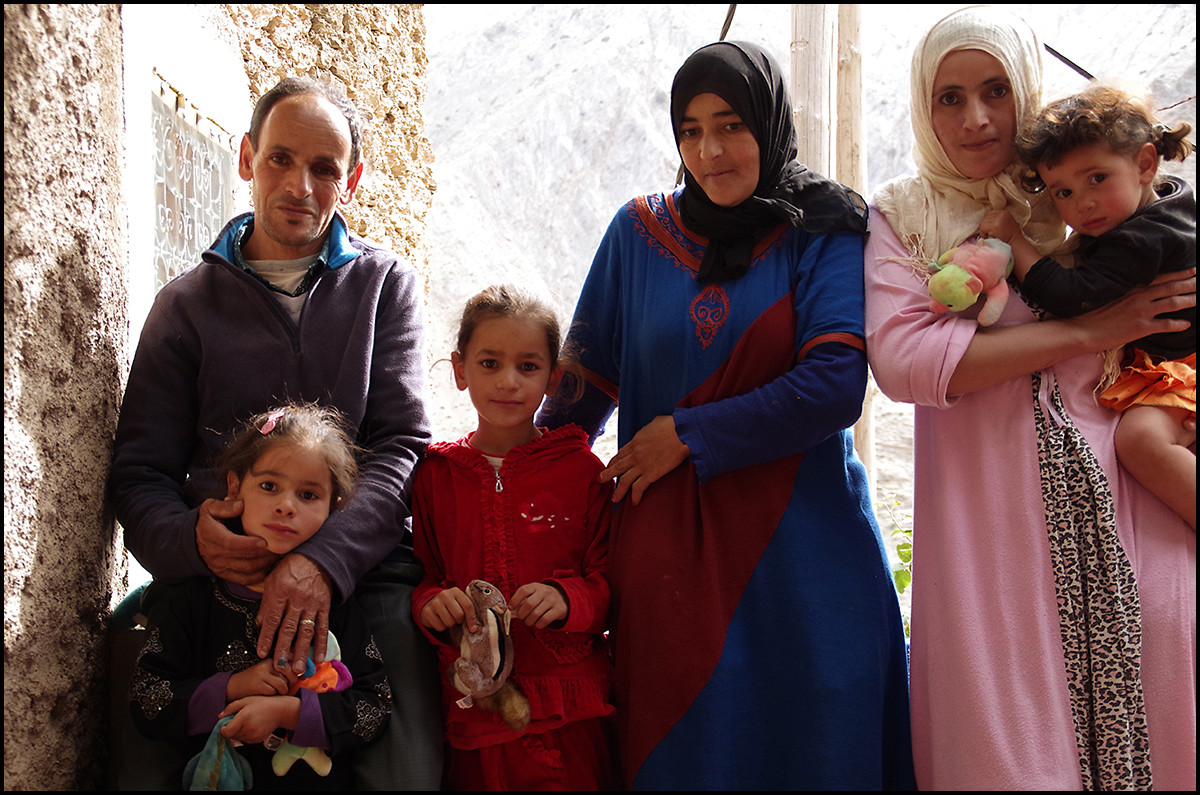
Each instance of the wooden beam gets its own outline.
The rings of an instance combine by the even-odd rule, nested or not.
[[[837,4],[794,4],[792,8],[791,85],[794,118],[798,135],[799,160],[813,170],[831,176],[835,160],[834,127],[836,116],[836,70],[834,66],[836,56]]]
[[[798,136],[799,160],[813,170],[831,177],[861,193],[865,190],[865,150],[862,133],[862,57],[860,43],[861,14],[859,4],[793,4],[790,72],[794,119]],[[869,482],[875,483],[875,440],[873,414],[874,399],[879,389],[869,376],[861,417],[854,428],[856,450],[867,471]]]

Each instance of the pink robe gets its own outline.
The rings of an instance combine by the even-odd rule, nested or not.
[[[908,256],[884,217],[875,210],[865,256],[867,351],[878,386],[893,400],[915,403],[914,574],[911,631],[911,702],[914,759],[919,788],[939,790],[1079,790],[1081,783],[1042,496],[1030,376],[965,396],[946,396],[948,383],[977,328],[972,313],[933,315],[925,287],[906,265],[880,258]],[[1098,355],[1072,358],[1044,371],[1042,398],[1056,381],[1069,416],[1088,441],[1113,490],[1120,540],[1137,576],[1142,618],[1142,677],[1154,788],[1195,790],[1195,532],[1116,464],[1113,439],[1119,415],[1098,405],[1092,395],[1101,371]],[[997,327],[1035,321],[1032,313],[1018,296],[1011,294]]]

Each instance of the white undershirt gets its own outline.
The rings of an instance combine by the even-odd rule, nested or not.
[[[247,264],[261,277],[285,293],[275,293],[276,298],[297,324],[307,295],[294,296],[289,294],[297,289],[311,265],[315,262],[320,254],[315,254],[311,256],[292,260],[247,260]]]

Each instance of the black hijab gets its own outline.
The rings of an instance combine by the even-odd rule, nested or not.
[[[753,44],[741,42],[720,42],[703,47],[690,55],[677,73],[672,85],[671,112],[673,130],[677,147],[683,116],[693,97],[708,92],[721,97],[741,118],[758,142],[760,163],[759,180],[753,195],[735,207],[723,207],[712,202],[687,169],[679,202],[681,218],[686,227],[710,239],[697,278],[700,283],[737,279],[749,269],[754,244],[762,235],[782,222],[815,233],[843,230],[866,234],[867,212],[865,201],[855,192],[808,169],[796,161],[798,152],[790,98],[778,65],[768,53]]]

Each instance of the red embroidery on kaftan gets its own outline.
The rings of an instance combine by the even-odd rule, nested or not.
[[[635,227],[646,242],[685,270],[692,279],[696,278],[707,239],[694,233],[683,225],[672,195],[637,196],[632,203],[631,214],[635,222]],[[696,337],[705,349],[710,345],[727,318],[730,306],[728,294],[719,284],[705,286],[691,303],[689,309],[695,328]],[[751,267],[769,250],[778,245],[789,228],[786,224],[781,224],[759,241],[753,249]]]
[[[729,300],[726,291],[718,284],[710,284],[705,287],[690,304],[690,314],[696,326],[696,335],[704,348],[708,347],[715,337],[717,332],[724,324],[727,318],[729,309]]]
[[[634,199],[634,209],[637,228],[642,237],[653,247],[686,269],[693,279],[699,270],[700,257],[688,249],[664,222],[664,218],[657,217],[662,211],[661,201],[656,201],[652,207],[650,200],[660,197],[641,196]]]

